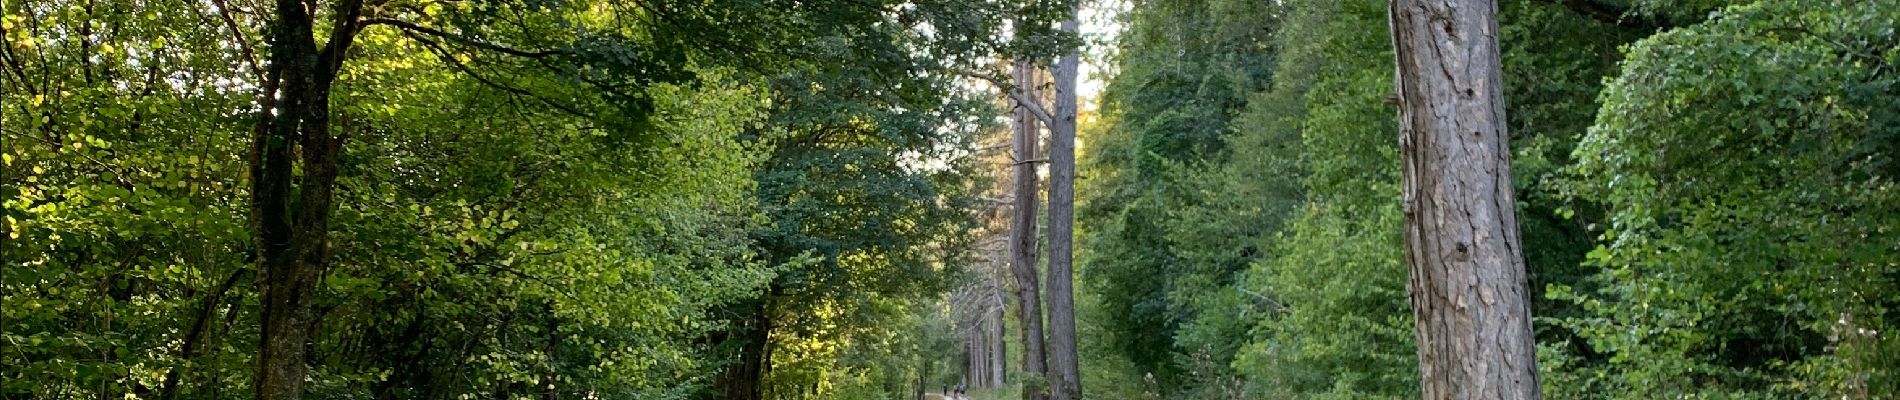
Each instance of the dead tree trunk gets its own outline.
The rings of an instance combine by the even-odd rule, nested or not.
[[[1073,400],[1081,398],[1073,292],[1073,230],[1074,184],[1076,174],[1075,147],[1077,124],[1077,97],[1075,92],[1079,64],[1078,49],[1071,49],[1059,58],[1053,72],[1055,86],[1054,113],[1051,129],[1049,217],[1048,304],[1050,383],[1052,400]],[[1077,31],[1078,22],[1072,9],[1072,17],[1061,24],[1061,29],[1073,33]]]
[[[1409,290],[1414,311],[1423,399],[1540,399],[1529,312],[1525,266],[1515,217],[1504,103],[1502,99],[1495,2],[1480,0],[1393,0],[1390,4],[1390,28],[1396,54],[1401,155],[1403,160],[1406,263],[1410,271]]]
[[[1037,149],[1039,121],[1027,107],[1039,107],[1033,104],[1018,104],[1014,112],[1013,158],[1014,178],[1013,212],[1009,247],[1012,269],[1016,282],[1023,341],[1023,369],[1030,376],[1045,376],[1040,281],[1036,267],[1037,243],[1037,227],[1036,214],[1039,180],[1035,163]],[[1015,87],[1026,95],[1017,98],[1035,99],[1037,80],[1032,62],[1028,60],[1015,61],[1012,73]],[[1024,400],[1041,400],[1046,397],[1043,388],[1026,386],[1023,391]]]

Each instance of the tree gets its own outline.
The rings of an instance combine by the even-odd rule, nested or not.
[[[696,350],[680,339],[707,322],[702,309],[758,285],[761,272],[739,255],[749,210],[734,203],[745,196],[754,152],[737,145],[732,132],[751,123],[761,96],[714,75],[692,85],[642,84],[638,91],[660,95],[654,109],[682,117],[636,128],[569,112],[613,110],[605,91],[561,72],[570,62],[543,64],[508,55],[500,45],[527,36],[561,41],[548,24],[476,33],[478,26],[445,23],[445,14],[384,10],[361,30],[344,63],[317,71],[332,75],[328,139],[339,148],[322,277],[305,296],[316,312],[293,331],[307,355],[277,365],[309,371],[296,380],[310,397],[483,397],[510,392],[576,397],[583,390],[610,398],[692,385],[654,383],[645,377],[693,370],[678,362]],[[260,101],[289,96],[256,96],[266,74],[251,53],[252,36],[275,15],[213,2],[148,3],[89,1],[8,3],[4,20],[7,51],[4,93],[5,113],[6,190],[6,220],[23,222],[4,247],[5,334],[24,345],[8,348],[2,397],[83,397],[236,398],[261,381],[257,293],[251,290],[257,235],[248,233],[244,212],[248,138],[233,134],[257,127]],[[47,116],[44,125],[23,126],[16,112]],[[292,192],[292,203],[314,204],[315,190]],[[522,94],[566,91],[555,104]],[[646,343],[636,355],[620,346],[589,346],[600,343]],[[27,45],[75,40],[99,47]],[[82,280],[100,289],[61,293]],[[297,168],[289,177],[296,183],[315,168]],[[433,378],[448,372],[464,377],[452,382]]]
[[[1077,121],[1076,83],[1079,65],[1079,45],[1062,54],[1053,69],[1054,89],[1054,117],[1051,126],[1049,218],[1048,302],[1049,306],[1049,377],[1052,400],[1072,400],[1081,398],[1081,387],[1079,379],[1074,297],[1073,292],[1074,187],[1076,175],[1075,148]],[[1061,30],[1073,34],[1078,32],[1079,4],[1071,7],[1069,19],[1061,23]]]
[[[1277,212],[1276,207],[1261,207],[1261,201],[1273,198],[1208,187],[1220,176],[1207,169],[1248,148],[1230,149],[1231,136],[1258,131],[1237,125],[1237,119],[1269,82],[1278,33],[1272,27],[1285,7],[1278,2],[1227,0],[1137,1],[1121,16],[1127,23],[1113,45],[1094,48],[1113,51],[1114,67],[1099,98],[1099,123],[1081,127],[1078,133],[1085,148],[1078,161],[1077,204],[1076,272],[1080,291],[1098,293],[1095,301],[1083,301],[1079,313],[1100,318],[1082,323],[1104,327],[1097,335],[1084,331],[1083,353],[1098,347],[1100,355],[1126,359],[1132,370],[1111,372],[1118,378],[1084,378],[1098,396],[1131,397],[1140,389],[1183,395],[1199,380],[1220,379],[1212,370],[1187,371],[1191,362],[1227,371],[1234,344],[1247,337],[1247,326],[1229,321],[1259,313],[1236,313],[1233,304],[1200,306],[1237,292],[1220,290],[1261,253],[1255,244],[1263,234],[1274,231],[1274,224],[1230,213],[1195,222],[1218,202],[1230,202],[1238,209]],[[1085,353],[1086,376],[1109,376],[1105,361]],[[1254,174],[1297,179],[1290,171],[1255,167]]]
[[[560,51],[525,51],[474,41],[466,37],[379,15],[365,16],[362,0],[343,0],[333,4],[328,12],[329,36],[320,48],[315,41],[317,15],[300,0],[277,0],[268,20],[267,61],[259,97],[261,109],[252,139],[250,212],[260,293],[260,339],[254,388],[258,399],[299,399],[303,394],[308,349],[318,280],[330,266],[330,222],[343,147],[350,133],[331,128],[333,89],[360,32],[369,25],[388,25],[404,31],[410,38],[439,49],[434,40],[451,41],[517,57],[544,58],[567,53]],[[480,76],[457,61],[449,61],[468,74]],[[683,77],[676,72],[660,71],[655,76]],[[612,88],[595,83],[600,90],[611,93]]]
[[[1427,399],[1540,399],[1522,244],[1518,234],[1502,88],[1495,2],[1482,0],[1440,2],[1393,0],[1389,9],[1392,38],[1397,66],[1396,87],[1398,97],[1406,263],[1411,275],[1408,288],[1412,299],[1423,395]]]
[[[954,1],[847,1],[828,6],[787,8],[809,12],[811,32],[795,31],[802,39],[778,43],[773,52],[786,54],[779,68],[756,72],[770,87],[769,118],[744,136],[769,151],[769,159],[752,177],[757,183],[756,203],[769,224],[750,233],[755,253],[778,270],[767,289],[726,310],[737,321],[712,337],[724,367],[712,385],[724,399],[849,398],[849,388],[890,369],[858,367],[869,360],[850,359],[850,355],[897,349],[879,338],[917,302],[936,299],[960,278],[975,222],[974,165],[967,153],[976,134],[993,127],[997,110],[986,95],[957,88],[963,70],[997,49],[993,32],[1005,16],[1002,3]],[[904,395],[902,389],[878,393],[866,390],[855,395],[890,398]]]
[[[1039,77],[1031,59],[1018,59],[1013,63],[1011,92],[1017,104],[1013,111],[1013,132],[1011,146],[1013,157],[1013,202],[1009,244],[1011,270],[1015,278],[1019,320],[1022,333],[1022,368],[1028,375],[1041,379],[1047,375],[1040,280],[1037,268],[1037,227],[1036,216],[1039,180],[1036,163],[1040,120],[1042,115],[1037,93]],[[1046,395],[1040,385],[1031,380],[1023,390],[1024,400],[1040,400]]]
[[[776,353],[780,359],[815,361],[775,370],[874,381],[856,387],[863,398],[881,398],[916,360],[859,356],[910,351],[896,329],[955,274],[969,207],[965,133],[988,127],[995,108],[956,89],[952,70],[992,50],[996,3],[944,2],[513,2],[301,2],[295,10],[270,2],[47,0],[0,3],[0,122],[0,204],[0,337],[0,398],[239,397],[387,398],[679,398],[705,393],[729,348],[708,343],[716,331],[747,327],[744,317],[717,314],[783,286],[770,336],[825,344]],[[250,232],[244,205],[253,194],[273,235],[289,226],[292,243]],[[247,145],[262,145],[270,174],[248,174]],[[276,269],[257,287],[255,265]]]
[[[316,18],[301,0],[276,0],[267,40],[268,64],[260,100],[265,111],[259,114],[252,141],[250,211],[261,297],[261,332],[254,388],[259,400],[297,400],[304,394],[306,360],[317,281],[329,261],[330,218],[343,138],[333,132],[330,123],[331,90],[360,28],[361,0],[344,0],[333,5],[330,36],[320,49],[313,39]],[[302,176],[293,177],[295,170],[302,170]]]

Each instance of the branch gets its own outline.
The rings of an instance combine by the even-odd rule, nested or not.
[[[553,50],[533,51],[516,49],[472,39],[465,36],[427,27],[404,21],[384,18],[371,18],[360,21],[360,26],[365,27],[377,25],[388,25],[405,31],[424,34],[442,38],[484,49],[515,56],[530,58],[544,58],[568,53],[563,50]]]
[[[986,81],[995,86],[1004,89],[1007,95],[1021,107],[1025,108],[1046,125],[1054,125],[1054,117],[1041,106],[1040,102],[1028,97],[1021,88],[993,75],[985,74],[974,71],[958,71],[961,75]]]
[[[410,32],[403,32],[406,36],[421,43],[435,53],[437,57],[468,76],[485,85],[515,95],[532,98],[568,114],[585,119],[594,119],[594,117],[584,112],[535,94],[527,90],[501,84],[493,81],[483,76],[456,58],[453,54],[436,42]]]
[[[22,64],[18,55],[14,54],[12,50],[14,46],[10,39],[13,35],[9,34],[8,29],[4,27],[0,27],[0,63],[4,63],[8,68],[8,70],[14,73],[19,82],[20,86],[31,90],[30,93],[35,94],[42,94],[45,88],[36,88],[28,82],[28,78],[23,69]],[[25,106],[21,106],[23,110]]]
[[[1049,162],[1049,160],[1045,158],[1043,159],[1034,159],[1019,161],[1012,164],[1012,166],[1018,166],[1026,164],[1045,163]]]
[[[363,6],[363,0],[344,0],[334,6],[332,21],[332,31],[330,37],[318,53],[318,63],[322,67],[319,71],[322,80],[334,80],[339,72],[351,46],[354,40],[364,25],[359,19]]]
[[[1591,0],[1542,0],[1540,1],[1561,7],[1588,18],[1606,24],[1658,31],[1672,26],[1673,25],[1656,18],[1638,17],[1632,16],[1627,9]]]
[[[121,188],[130,190],[135,186],[126,176],[125,170],[113,164],[106,163],[101,160],[83,152],[72,153],[94,164],[103,169],[112,173],[114,179]],[[16,138],[21,138],[30,139],[52,147],[57,149],[61,144],[50,139],[19,133],[9,133],[4,131],[0,131],[0,136],[12,136]]]
[[[1237,285],[1236,289],[1244,293],[1252,296],[1267,303],[1277,311],[1283,311],[1287,309],[1285,305],[1270,297],[1260,293],[1246,289]]]
[[[233,11],[224,0],[211,0],[212,4],[219,9],[219,14],[226,26],[231,32],[234,40],[237,44],[251,70],[259,79],[263,79],[265,75],[264,71],[257,59],[249,41],[232,15]]]
[[[1822,41],[1835,47],[1849,56],[1861,58],[1865,61],[1873,63],[1877,65],[1884,65],[1885,59],[1878,55],[1854,47],[1842,42],[1820,35],[1805,27],[1801,26],[1793,26],[1789,27],[1771,27],[1766,30],[1770,32],[1782,32],[1798,34],[1814,39]]]

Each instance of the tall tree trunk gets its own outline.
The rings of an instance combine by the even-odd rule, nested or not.
[[[978,363],[980,352],[976,350],[979,346],[977,339],[972,337],[964,343],[964,349],[963,354],[959,361],[962,361],[959,381],[967,384],[974,380],[973,378],[977,373],[973,366]]]
[[[913,394],[914,400],[924,400],[927,383],[927,378],[930,372],[931,366],[933,364],[932,355],[925,354],[920,358],[921,364],[916,379]]]
[[[548,367],[543,373],[542,379],[544,387],[542,400],[559,400],[561,393],[557,385],[561,360],[559,356],[560,350],[561,335],[559,330],[560,322],[554,308],[554,304],[550,302],[544,306],[542,318],[546,318],[543,328],[545,336],[544,353]]]
[[[988,387],[993,388],[999,388],[1005,385],[1005,361],[1007,357],[1006,344],[1004,338],[1004,310],[999,301],[996,307],[990,308],[988,320],[992,322],[984,334],[988,336],[992,348],[989,356],[990,380]]]
[[[752,309],[752,315],[734,325],[725,340],[737,340],[739,344],[740,359],[736,362],[724,366],[715,378],[714,385],[718,398],[722,400],[758,400],[763,398],[763,379],[769,368],[769,340],[772,327],[768,312],[772,293],[768,292],[766,296],[760,300],[760,304]]]
[[[1052,400],[1073,400],[1081,398],[1073,292],[1073,228],[1074,186],[1076,173],[1075,144],[1077,125],[1077,96],[1075,92],[1079,65],[1079,49],[1072,49],[1059,58],[1053,72],[1055,91],[1053,122],[1051,127],[1049,216],[1048,307],[1050,380]],[[1061,23],[1061,30],[1077,33],[1077,10],[1071,9],[1071,18]]]
[[[1423,399],[1540,399],[1540,393],[1529,313],[1525,267],[1515,214],[1504,104],[1502,99],[1495,2],[1480,0],[1393,0],[1390,4],[1390,27],[1396,55],[1401,155],[1403,160],[1406,263],[1410,271],[1409,290],[1414,311]]]
[[[1036,267],[1037,244],[1037,230],[1036,213],[1038,193],[1038,175],[1034,161],[1037,155],[1038,119],[1025,106],[1019,103],[1014,112],[1015,127],[1012,144],[1014,159],[1014,192],[1010,242],[1011,268],[1017,283],[1017,295],[1023,340],[1023,369],[1030,376],[1044,376],[1046,369],[1044,357],[1040,282]],[[1016,90],[1023,90],[1029,99],[1036,99],[1037,80],[1033,63],[1028,60],[1017,60],[1012,73]],[[1043,388],[1026,386],[1023,390],[1024,400],[1041,400],[1047,397]]]
[[[270,66],[264,84],[267,93],[275,92],[274,101],[267,100],[254,136],[251,170],[252,197],[250,206],[260,284],[261,334],[254,388],[258,400],[295,400],[301,398],[306,371],[305,359],[308,348],[317,280],[328,261],[327,236],[342,139],[331,132],[329,103],[330,91],[359,26],[360,0],[343,0],[334,5],[330,38],[320,50],[314,40],[314,17],[300,0],[276,0],[272,16],[269,43]]]
[[[972,347],[971,352],[974,356],[971,360],[970,367],[973,380],[971,387],[983,387],[987,386],[989,370],[987,366],[991,355],[988,351],[990,350],[987,322],[979,318],[976,325],[972,331]]]
[[[179,360],[187,362],[193,362],[209,336],[213,318],[218,315],[218,307],[225,304],[225,295],[240,282],[246,270],[240,269],[235,271],[218,286],[208,291],[205,297],[201,298],[196,318],[184,337],[180,351]],[[173,400],[177,398],[186,367],[180,366],[169,369],[163,381],[160,391],[160,400]]]

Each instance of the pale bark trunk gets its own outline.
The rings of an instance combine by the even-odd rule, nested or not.
[[[1013,274],[1017,282],[1017,293],[1023,340],[1023,369],[1030,376],[1044,376],[1046,370],[1044,361],[1040,280],[1036,265],[1037,245],[1037,223],[1035,218],[1038,194],[1038,176],[1035,164],[1039,126],[1037,118],[1020,103],[1014,112],[1015,127],[1012,144],[1014,159],[1014,196],[1009,249]],[[1026,59],[1015,62],[1012,73],[1015,86],[1026,93],[1028,98],[1036,99],[1036,75],[1032,63]],[[1024,387],[1023,392],[1024,400],[1040,400],[1045,398],[1045,391],[1039,387]]]
[[[965,373],[968,378],[967,381],[970,387],[982,387],[987,380],[988,346],[985,322],[979,319],[969,332],[970,336],[966,351],[969,355],[965,368]]]
[[[991,325],[985,333],[990,339],[991,348],[989,360],[990,376],[989,388],[999,388],[1005,385],[1005,362],[1007,355],[1006,344],[1004,340],[1004,311],[999,303],[993,310],[989,318]]]
[[[983,356],[973,367],[976,371],[977,381],[973,386],[980,387],[990,387],[989,383],[991,378],[989,365],[995,356],[991,351],[991,338],[988,332],[990,328],[990,323],[986,319],[980,326],[981,330],[977,334],[979,341],[979,347],[976,351]]]
[[[985,378],[984,373],[988,370],[982,366],[985,364],[985,350],[987,347],[984,336],[977,334],[972,337],[969,351],[971,355],[967,367],[970,387],[980,387]],[[971,333],[978,333],[982,329],[980,321],[976,327],[978,331],[974,331]]]
[[[1073,292],[1073,219],[1075,174],[1075,144],[1077,125],[1077,97],[1075,92],[1079,64],[1078,49],[1073,49],[1060,57],[1053,71],[1055,84],[1054,115],[1051,129],[1049,217],[1048,306],[1050,380],[1052,400],[1072,400],[1081,398]],[[1076,33],[1078,23],[1072,11],[1072,17],[1061,24],[1061,30]]]
[[[1478,0],[1395,0],[1390,3],[1390,27],[1396,54],[1400,139],[1404,181],[1405,252],[1411,278],[1408,286],[1414,310],[1423,399],[1541,399],[1529,316],[1525,267],[1515,214],[1504,106],[1502,99],[1495,2]]]

